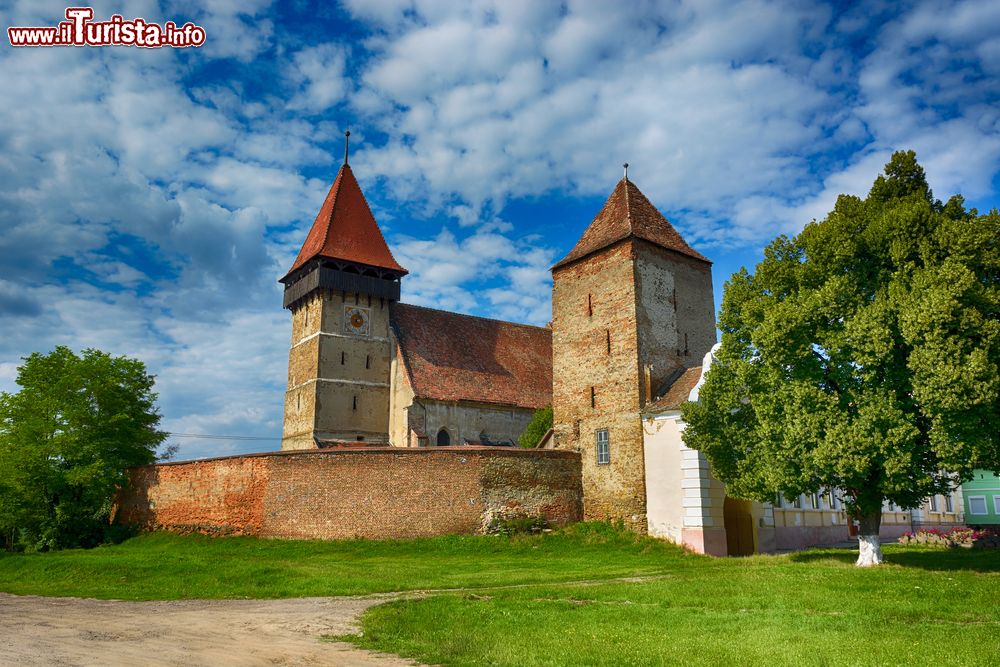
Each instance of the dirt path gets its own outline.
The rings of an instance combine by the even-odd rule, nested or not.
[[[388,597],[346,598],[312,598],[281,600],[234,600],[133,602],[9,595],[0,593],[0,665],[82,666],[87,665],[153,665],[162,666],[273,665],[400,666],[416,664],[394,656],[360,650],[348,644],[320,642],[320,635],[356,632],[358,618],[363,611]]]

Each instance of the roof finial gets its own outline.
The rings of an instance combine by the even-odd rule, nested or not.
[[[345,138],[344,165],[348,167],[348,163],[349,143],[350,131],[348,129],[345,133]]]
[[[627,162],[623,163],[624,171],[624,180],[628,181],[628,170],[629,164],[630,163]]]

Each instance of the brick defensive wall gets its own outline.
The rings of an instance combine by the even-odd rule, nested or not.
[[[130,485],[118,498],[116,520],[148,530],[309,539],[369,538],[374,539],[425,537],[444,534],[481,532],[496,513],[514,509],[529,515],[541,515],[557,526],[582,519],[581,462],[577,452],[460,446],[411,449],[365,448],[322,450],[296,450],[143,466],[130,469]]]

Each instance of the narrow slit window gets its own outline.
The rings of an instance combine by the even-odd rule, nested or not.
[[[605,465],[610,463],[610,446],[609,433],[608,429],[600,429],[596,431],[596,441],[597,465]]]
[[[688,339],[688,335],[686,332],[684,335],[684,355],[687,356],[689,355]]]
[[[343,366],[346,362],[346,352],[342,351],[341,358],[341,363]]]
[[[592,294],[588,294],[587,305],[587,309],[588,317],[593,315],[592,300]]]
[[[606,351],[607,355],[611,355],[611,346],[610,329],[606,329]]]
[[[352,410],[357,410],[357,397],[356,394],[353,398]]]
[[[595,387],[592,386],[590,389],[590,397],[591,407],[592,409],[596,407],[596,394]]]
[[[370,368],[370,355],[366,355],[366,359],[365,368],[368,369]]]

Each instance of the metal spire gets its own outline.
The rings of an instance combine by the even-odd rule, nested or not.
[[[343,165],[348,166],[349,142],[350,132],[348,129],[345,133],[345,140],[344,161]]]
[[[627,162],[623,163],[624,171],[624,180],[628,181],[628,170],[629,164],[630,163]]]

